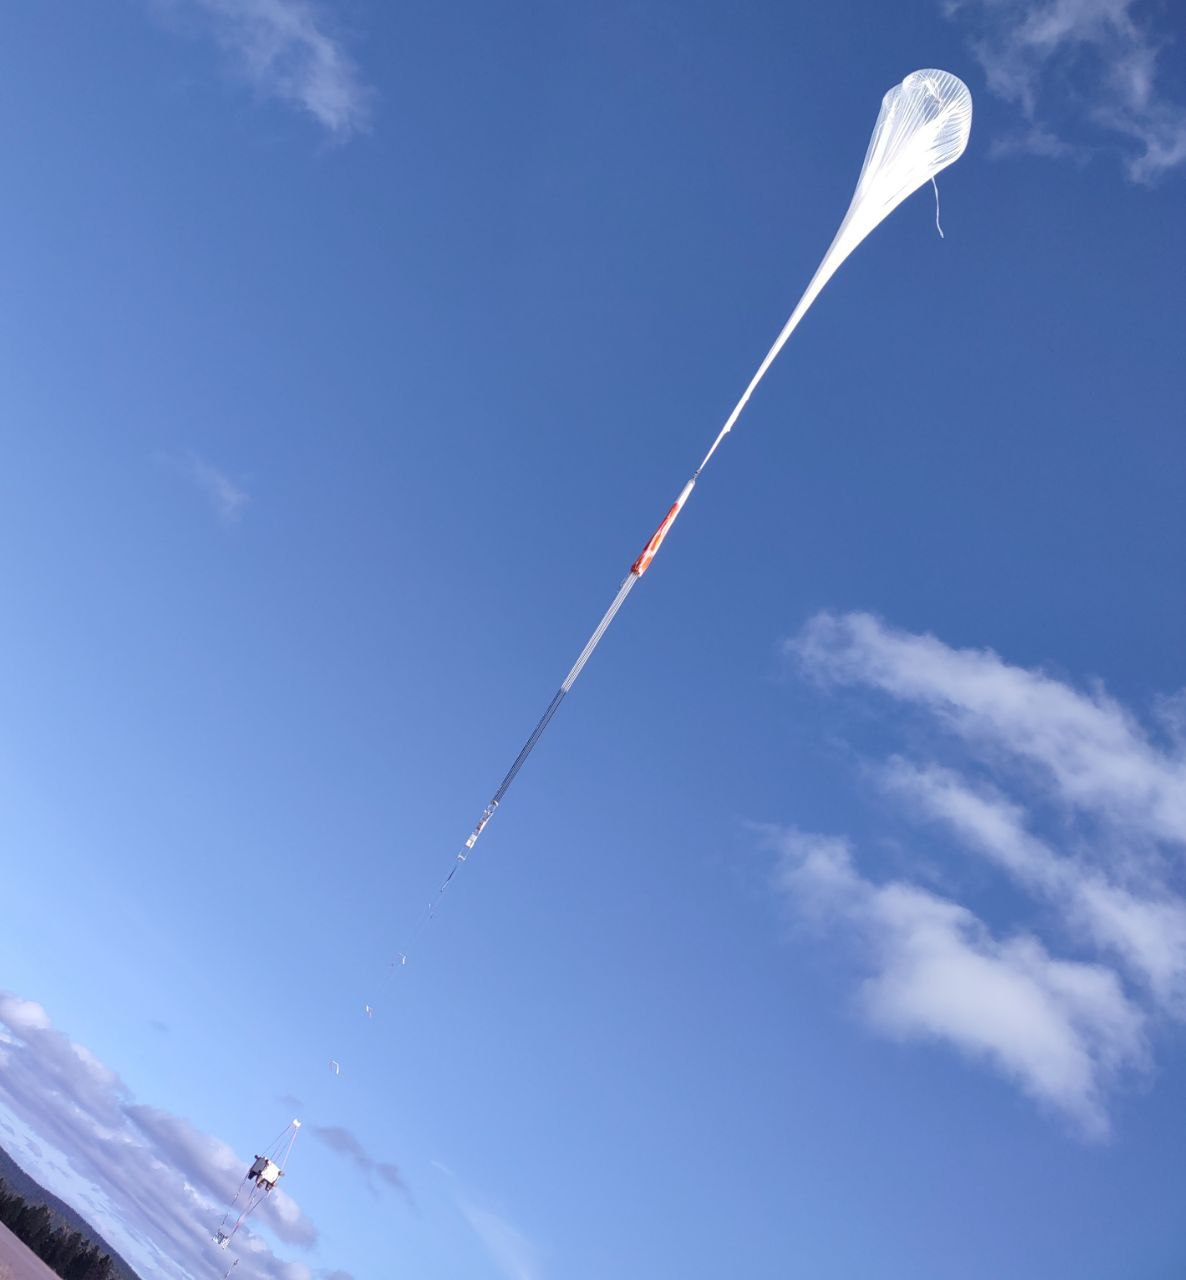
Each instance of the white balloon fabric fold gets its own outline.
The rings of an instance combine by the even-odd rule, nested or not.
[[[927,69],[914,72],[885,94],[851,202],[831,245],[791,315],[709,449],[622,582],[615,597],[465,843],[429,911],[429,915],[504,798],[506,792],[635,584],[649,567],[712,455],[733,427],[752,394],[813,302],[844,260],[900,203],[961,156],[968,142],[972,112],[971,94],[960,79],[943,70]]]

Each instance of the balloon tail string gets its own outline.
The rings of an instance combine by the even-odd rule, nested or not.
[[[935,198],[935,221],[937,230],[941,238],[945,238],[940,221],[940,209],[939,192],[936,180],[932,175],[931,182],[934,190]]]

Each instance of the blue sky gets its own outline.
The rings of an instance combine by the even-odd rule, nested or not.
[[[1182,365],[1186,87],[1171,4],[1122,0],[489,6],[283,0],[10,7],[0,21],[4,160],[0,696],[0,989],[0,1140],[155,1276],[222,1274],[207,1237],[239,1164],[299,1113],[306,1128],[246,1276],[588,1277],[1164,1277],[1186,1266],[1179,1214],[1186,1010]],[[906,202],[840,270],[780,359],[404,969],[389,969],[465,835],[611,595],[790,311],[846,208],[882,93],[923,65],[963,76],[977,104],[968,154],[941,178],[945,241],[926,191]]]

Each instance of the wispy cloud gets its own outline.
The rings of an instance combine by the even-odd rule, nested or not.
[[[1059,1108],[1093,1135],[1107,1132],[1107,1092],[1124,1074],[1146,1062],[1145,1028],[1153,1019],[1186,1017],[1186,901],[1179,892],[1181,854],[1186,847],[1186,754],[1179,739],[1163,743],[1102,688],[1082,691],[1043,672],[1010,665],[989,650],[956,650],[932,636],[901,632],[866,614],[820,614],[786,648],[803,671],[829,689],[845,685],[894,703],[894,724],[908,728],[914,759],[900,753],[870,767],[871,776],[922,833],[938,834],[952,848],[985,860],[1039,911],[1039,923],[995,935],[968,907],[906,881],[876,883],[861,874],[847,841],[788,830],[771,834],[779,853],[778,885],[806,916],[846,926],[866,942],[874,972],[863,990],[872,1025],[898,1036],[938,1038],[994,1063],[1033,1096]],[[1057,958],[1059,948],[1070,949],[1076,960]]]
[[[206,500],[220,522],[228,526],[238,523],[250,499],[248,491],[225,472],[197,454],[191,451],[183,454],[166,456],[161,460],[185,477]]]
[[[836,684],[864,685],[921,709],[978,753],[998,763],[1010,759],[1037,774],[1064,806],[1093,815],[1132,837],[1144,836],[1186,846],[1186,756],[1158,747],[1134,716],[1101,689],[1084,693],[1044,673],[1010,665],[990,650],[953,649],[934,637],[899,631],[866,614],[834,615],[823,613],[814,618],[787,648],[813,676]]]
[[[1049,128],[1032,121],[1024,127],[1011,134],[995,138],[990,145],[990,154],[997,158],[1015,155],[1026,155],[1051,159],[1064,159],[1083,165],[1090,157],[1090,150],[1082,145],[1075,145],[1060,137]]]
[[[1054,959],[1034,936],[1022,933],[998,939],[968,908],[906,882],[875,883],[857,873],[846,841],[789,829],[770,835],[779,858],[775,884],[800,913],[806,909],[815,920],[844,922],[868,950],[873,975],[864,982],[861,1001],[872,1025],[892,1037],[942,1040],[973,1056],[982,1057],[1019,1083],[1029,1095],[1066,1113],[1093,1137],[1107,1133],[1104,1091],[1119,1069],[1144,1061],[1143,1015],[1125,995],[1115,974],[1103,966]]]
[[[464,1188],[456,1173],[441,1161],[433,1160],[433,1165],[452,1182],[455,1199],[462,1215],[502,1274],[510,1280],[538,1280],[542,1274],[537,1246],[504,1215],[494,1211],[481,1202],[468,1190]]]
[[[505,1217],[463,1198],[459,1203],[466,1220],[479,1238],[491,1258],[509,1280],[538,1280],[540,1273],[537,1251],[533,1243]]]
[[[1025,811],[986,782],[977,786],[955,771],[936,766],[919,767],[897,757],[890,761],[882,776],[887,789],[919,816],[941,822],[962,845],[988,858],[1007,873],[1018,886],[1054,905],[1065,925],[1122,964],[1133,978],[1145,984],[1159,1003],[1176,1012],[1186,1012],[1186,903],[1159,886],[1134,890],[1117,881],[1123,866],[1115,864],[1106,871],[1091,865],[1090,849],[1081,845],[1074,855],[1059,852],[1027,830]],[[1109,850],[1099,850],[1105,863]]]
[[[53,1151],[30,1170],[66,1200],[89,1203],[92,1223],[145,1274],[185,1280],[210,1270],[209,1236],[202,1223],[215,1224],[237,1190],[248,1162],[223,1141],[197,1130],[184,1119],[136,1101],[117,1074],[56,1027],[40,1004],[0,991],[0,1108]],[[264,1280],[312,1280],[309,1267],[277,1257],[257,1234],[240,1232],[242,1265],[235,1273]],[[291,1198],[277,1190],[260,1210],[261,1222],[281,1240],[305,1247],[316,1241],[316,1229]]]
[[[234,71],[261,94],[303,109],[336,138],[343,139],[367,127],[373,93],[365,84],[339,36],[335,35],[331,9],[316,0],[156,0],[157,8],[175,17],[187,14],[198,19],[227,56]]]
[[[375,1178],[407,1196],[411,1195],[398,1167],[391,1163],[373,1158],[353,1132],[341,1126],[313,1126],[309,1128],[311,1133],[333,1151],[349,1159],[365,1176],[369,1185],[373,1187]]]
[[[1160,54],[1175,36],[1156,27],[1157,6],[1142,5],[1136,0],[944,0],[944,12],[968,25],[973,51],[984,68],[990,90],[1018,107],[1023,121],[1015,136],[998,141],[996,152],[1026,151],[1041,155],[1079,158],[1099,143],[1098,130],[1126,144],[1126,170],[1135,181],[1148,182],[1186,163],[1186,108],[1164,89]],[[1087,132],[1075,141],[1065,138],[1063,124]]]

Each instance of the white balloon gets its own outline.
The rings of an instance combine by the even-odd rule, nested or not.
[[[739,418],[750,397],[816,298],[846,258],[901,202],[964,154],[970,133],[973,106],[970,92],[959,78],[943,70],[927,69],[913,72],[885,94],[850,205],[833,240],[804,293],[694,475],[698,475]]]

